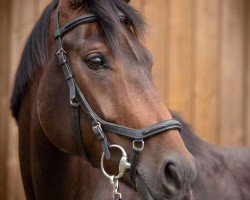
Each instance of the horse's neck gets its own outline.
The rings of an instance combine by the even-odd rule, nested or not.
[[[239,199],[250,199],[250,149],[244,148],[222,148],[208,143],[202,140],[196,136],[189,130],[184,128],[182,135],[184,142],[191,153],[195,157],[198,174],[196,182],[194,186],[194,192],[193,192],[195,199],[211,200],[212,199],[226,199],[230,200]]]
[[[250,199],[250,149],[238,148],[231,148],[229,149],[216,147],[212,145],[208,145],[198,154],[200,155],[195,157],[197,169],[198,173],[197,180],[194,187],[194,193],[197,199],[210,199],[225,199],[229,200],[242,199]]]
[[[95,200],[104,199],[111,199],[112,195],[112,189],[108,179],[101,174],[101,170],[92,167],[89,162],[86,161],[79,157],[70,155],[67,153],[63,152],[50,143],[48,139],[45,134],[37,130],[34,137],[37,139],[32,139],[34,142],[33,154],[31,157],[31,161],[33,185],[35,193],[36,199],[58,199],[62,200],[75,199],[91,199]],[[123,188],[124,194],[131,196],[132,193],[127,186],[122,186]],[[127,198],[132,200],[133,198]]]
[[[250,148],[225,148],[214,145],[207,142],[194,135],[191,130],[187,129],[186,130],[184,126],[184,129],[181,134],[184,142],[186,146],[190,152],[195,158],[197,162],[198,165],[205,165],[201,167],[208,166],[203,169],[207,170],[211,170],[214,173],[223,171],[224,170],[231,170],[230,172],[234,173],[234,169],[236,169],[240,167],[247,169],[247,167],[250,171]]]
[[[55,199],[65,200],[68,199],[95,199],[92,191],[99,187],[108,185],[108,181],[102,177],[98,171],[94,169],[86,162],[84,162],[80,157],[73,156],[61,151],[52,144],[44,133],[39,121],[36,110],[36,94],[38,83],[34,81],[27,89],[21,105],[18,124],[19,128],[19,148],[20,162],[23,181],[27,199]],[[111,191],[109,195],[103,192],[103,196],[109,199]]]
[[[30,176],[34,190],[35,199],[43,199],[54,200],[58,199],[62,200],[75,199],[91,199],[95,200],[100,199],[110,199],[112,196],[112,191],[109,182],[100,172],[100,170],[93,168],[90,164],[79,157],[73,156],[61,151],[48,141],[48,140],[44,133],[37,131],[33,133],[35,138],[31,140],[35,142],[32,145],[33,147],[31,151],[31,169]]]

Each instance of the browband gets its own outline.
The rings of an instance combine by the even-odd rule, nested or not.
[[[92,13],[81,16],[74,20],[68,23],[62,27],[55,30],[54,35],[55,38],[58,38],[60,36],[62,37],[64,35],[68,32],[72,30],[76,27],[82,24],[90,23],[95,22],[100,19],[99,18],[98,15],[93,13]],[[129,22],[125,16],[124,14],[120,13],[118,15],[119,20],[125,22],[129,24]],[[59,15],[59,13],[57,10],[56,15]]]

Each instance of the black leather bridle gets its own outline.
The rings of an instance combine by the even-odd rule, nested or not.
[[[142,141],[147,138],[151,137],[169,130],[176,130],[181,131],[181,126],[180,122],[174,119],[166,120],[146,128],[142,129],[134,129],[112,123],[106,121],[101,118],[93,111],[80,89],[73,76],[69,62],[65,51],[62,44],[62,38],[64,35],[78,26],[83,24],[90,23],[98,21],[99,18],[97,14],[92,13],[84,15],[76,19],[60,28],[59,23],[59,11],[56,9],[54,19],[54,36],[56,41],[57,51],[57,55],[59,59],[59,63],[63,70],[66,80],[68,84],[70,95],[70,103],[72,111],[74,132],[76,140],[76,144],[78,149],[81,156],[86,157],[86,153],[84,149],[82,134],[80,125],[79,110],[80,106],[86,115],[92,126],[93,131],[100,142],[102,148],[105,155],[106,159],[110,159],[110,151],[109,153],[110,144],[104,132],[104,131],[116,133],[116,134],[130,138],[133,142],[134,155],[131,162],[131,176],[132,184],[135,188],[136,167],[139,159],[139,152],[143,149],[136,146],[136,143]],[[122,13],[117,16],[122,22],[127,22],[126,18]]]

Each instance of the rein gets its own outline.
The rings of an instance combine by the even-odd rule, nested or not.
[[[78,150],[82,157],[86,157],[86,153],[84,149],[81,127],[80,125],[79,108],[85,113],[92,126],[93,131],[102,148],[103,152],[101,160],[101,167],[105,176],[109,178],[113,187],[113,199],[122,199],[121,195],[119,192],[118,180],[122,177],[127,169],[130,169],[130,177],[132,186],[136,189],[136,182],[137,166],[139,159],[139,155],[144,147],[144,139],[157,135],[170,130],[176,130],[181,131],[181,123],[174,119],[169,119],[146,128],[140,129],[134,129],[108,122],[101,118],[93,111],[75,80],[73,76],[69,62],[67,58],[66,52],[63,48],[62,39],[64,35],[78,26],[83,24],[97,22],[99,19],[98,15],[93,13],[84,15],[76,19],[60,28],[59,23],[59,11],[56,9],[54,19],[54,33],[57,49],[57,55],[69,88],[70,96],[70,102],[72,114],[74,133]],[[122,151],[122,157],[119,166],[119,174],[116,176],[111,176],[107,174],[103,166],[104,157],[109,160],[110,158],[110,148],[116,148]],[[105,134],[105,132],[112,132],[131,139],[134,154],[130,164],[128,161],[127,155],[124,149],[118,145],[111,144]],[[125,15],[121,14],[117,15],[121,22],[129,23]]]

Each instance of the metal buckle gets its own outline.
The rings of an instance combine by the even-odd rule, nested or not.
[[[96,133],[100,131],[103,131],[101,126],[100,122],[96,122],[98,123],[94,126],[92,126],[93,131]]]
[[[70,105],[74,107],[78,107],[79,106],[79,102],[75,102],[72,100],[70,100]]]
[[[133,150],[139,152],[143,150],[144,148],[144,141],[142,140],[134,140],[132,144],[133,148]],[[137,145],[140,144],[140,146]]]
[[[113,199],[116,200],[120,200],[122,199],[122,195],[119,191],[119,184],[118,179],[117,179],[113,176],[110,177],[110,182],[113,188]]]
[[[60,48],[56,53],[56,55],[58,55],[63,52],[65,54],[67,54],[65,50],[62,48]]]
[[[100,122],[96,122],[98,123],[94,126],[92,126],[92,128],[95,134],[96,135],[98,140],[101,140],[105,138],[103,130],[101,126]]]
[[[119,174],[113,177],[118,180],[119,179],[122,177],[127,169],[130,169],[131,165],[128,161],[127,159],[127,155],[125,151],[121,146],[117,145],[111,145],[110,148],[115,148],[119,149],[122,153],[122,156],[120,160],[119,167]],[[110,179],[110,178],[114,176],[112,176],[107,173],[104,168],[104,154],[103,152],[101,159],[101,169],[103,173],[106,177]]]

